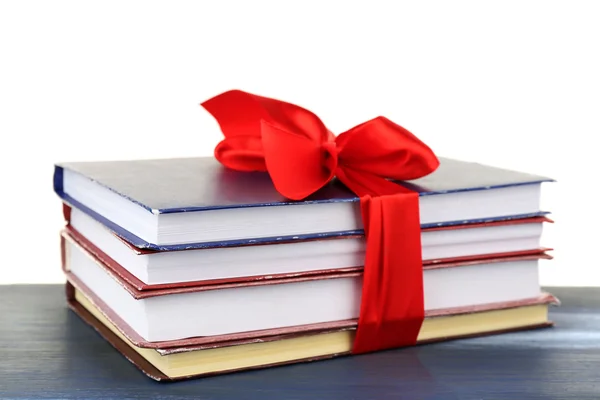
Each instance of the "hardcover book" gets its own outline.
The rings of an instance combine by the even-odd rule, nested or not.
[[[292,201],[283,198],[275,189],[267,172],[240,172],[227,169],[212,157],[181,159],[64,163],[55,166],[54,191],[68,204],[103,224],[132,245],[142,249],[165,250],[233,246],[257,243],[274,243],[284,240],[299,240],[363,234],[359,198],[335,180],[304,200]],[[419,193],[420,220],[423,228],[505,220],[546,215],[540,208],[540,188],[549,178],[441,157],[439,169],[427,176],[415,180],[396,183]]]
[[[170,342],[186,339],[193,342],[197,338],[241,334],[246,338],[254,332],[357,320],[361,301],[362,275],[359,271],[282,279],[149,290],[139,290],[125,278],[71,237],[63,233],[63,267],[70,282],[99,298],[143,340],[149,342]],[[426,315],[447,314],[464,307],[479,308],[498,303],[509,303],[538,298],[542,294],[538,280],[539,260],[551,257],[543,254],[437,264],[424,268],[423,276]]]
[[[139,249],[124,240],[86,214],[76,209],[70,209],[66,212],[68,223],[65,234],[98,258],[109,268],[139,290],[149,290],[159,288],[193,286],[233,282],[277,279],[311,275],[362,271],[366,248],[364,235],[351,235],[298,241],[297,240],[252,244],[242,246],[190,249],[174,251]],[[423,265],[427,268],[437,264],[448,264],[457,262],[539,254],[551,250],[540,245],[543,224],[552,221],[544,216],[509,220],[426,228],[422,229],[422,251]]]
[[[321,324],[285,330],[262,331],[252,335],[227,335],[176,341],[150,343],[141,338],[99,298],[92,293],[83,285],[77,286],[70,278],[67,283],[68,306],[128,360],[149,377],[158,381],[174,381],[252,369],[272,367],[294,363],[315,361],[350,355],[356,329],[355,323],[348,321],[332,324]],[[538,297],[519,301],[490,304],[480,307],[465,307],[454,309],[447,313],[430,314],[424,321],[418,340],[420,344],[549,327],[554,323],[548,319],[548,306],[558,303],[558,299],[547,293],[542,293]]]

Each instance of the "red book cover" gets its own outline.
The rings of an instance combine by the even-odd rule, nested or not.
[[[226,283],[247,282],[290,278],[314,275],[322,275],[353,272],[358,272],[362,271],[362,266],[355,266],[343,268],[320,269],[276,274],[240,276],[233,278],[187,281],[159,284],[148,284],[139,279],[71,226],[69,224],[62,233],[63,237],[75,243],[94,255],[116,274],[138,290],[142,291],[171,288],[195,287],[201,285],[217,285]],[[502,259],[507,257],[534,256],[542,255],[551,250],[550,248],[539,247],[525,250],[496,253],[479,254],[468,256],[423,260],[424,269],[456,265],[463,263],[476,262],[480,260],[489,260]],[[552,221],[545,217],[529,218],[505,221],[501,221],[446,227],[437,227],[424,229],[424,231],[454,231],[464,229],[471,229],[479,227],[486,227],[529,224],[537,224]],[[127,242],[114,235],[131,253],[140,255],[162,253],[155,251],[138,249]],[[353,237],[345,238],[311,239],[324,241],[341,240],[347,240]],[[65,206],[65,215],[68,216],[71,209]],[[277,244],[259,244],[258,246],[277,246]],[[202,250],[176,250],[181,252],[186,251],[204,251]]]
[[[132,329],[113,311],[86,285],[75,275],[70,270],[66,252],[66,244],[69,239],[66,234],[62,239],[63,269],[70,284],[84,294],[133,344],[139,347],[156,348],[162,348],[186,346],[199,346],[213,343],[264,337],[303,332],[316,332],[329,329],[340,329],[355,328],[357,323],[355,319],[306,325],[214,336],[190,338],[164,342],[152,342],[145,340]],[[91,253],[88,253],[104,271],[122,286],[133,298],[138,300],[161,296],[252,286],[279,285],[290,283],[329,279],[338,279],[361,275],[361,271],[344,272],[316,275],[310,275],[284,278],[273,280],[261,280],[241,282],[234,282],[186,287],[173,287],[150,290],[140,290]],[[544,293],[539,296],[515,301],[430,310],[426,310],[425,317],[430,318],[449,315],[454,315],[537,304],[541,302],[555,302],[556,298]],[[485,260],[486,264],[490,262],[497,263],[521,260],[547,259],[552,258],[545,254],[534,254],[499,258],[492,260]],[[465,261],[432,265],[425,269],[457,268],[479,264],[484,261]]]

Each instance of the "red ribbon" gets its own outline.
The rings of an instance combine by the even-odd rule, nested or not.
[[[232,89],[208,100],[201,105],[217,120],[225,137],[215,148],[215,158],[225,166],[238,171],[268,171],[278,193],[290,199],[300,200],[314,193],[336,177],[360,198],[363,223],[367,242],[360,313],[352,352],[356,354],[415,344],[424,318],[423,278],[418,194],[390,180],[412,180],[428,175],[440,165],[432,150],[407,130],[383,117],[377,117],[336,136],[330,132],[315,114],[296,105]]]

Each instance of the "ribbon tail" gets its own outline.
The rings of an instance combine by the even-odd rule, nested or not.
[[[414,345],[417,341],[424,317],[423,275],[421,249],[421,236],[418,193],[405,192],[377,197],[365,196],[360,198],[367,243],[360,314],[356,336],[353,344],[352,353],[356,354]]]

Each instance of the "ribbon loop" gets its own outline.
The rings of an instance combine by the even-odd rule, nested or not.
[[[277,190],[288,198],[295,200],[303,199],[318,190],[334,177],[335,168],[326,168],[326,159],[337,161],[337,154],[333,156],[324,151],[322,147],[317,145],[306,136],[298,134],[279,126],[263,120],[262,127],[262,140],[267,169]]]
[[[419,178],[433,172],[440,164],[432,150],[409,131],[384,117],[378,117],[357,126],[335,137],[314,113],[296,105],[232,89],[201,104],[217,121],[225,137],[215,149],[215,157],[226,167],[241,171],[268,171],[277,191],[289,199],[300,200],[314,193],[336,177],[360,198],[363,223],[367,243],[360,314],[353,352],[361,353],[413,344],[417,339],[424,316],[419,199],[418,194],[390,180],[410,180]]]
[[[390,178],[398,180],[410,180],[419,178],[432,172],[439,166],[439,162],[432,150],[409,131],[384,117],[377,117],[340,134],[335,140],[340,150],[340,157],[344,164],[355,170],[379,176],[385,178]]]

